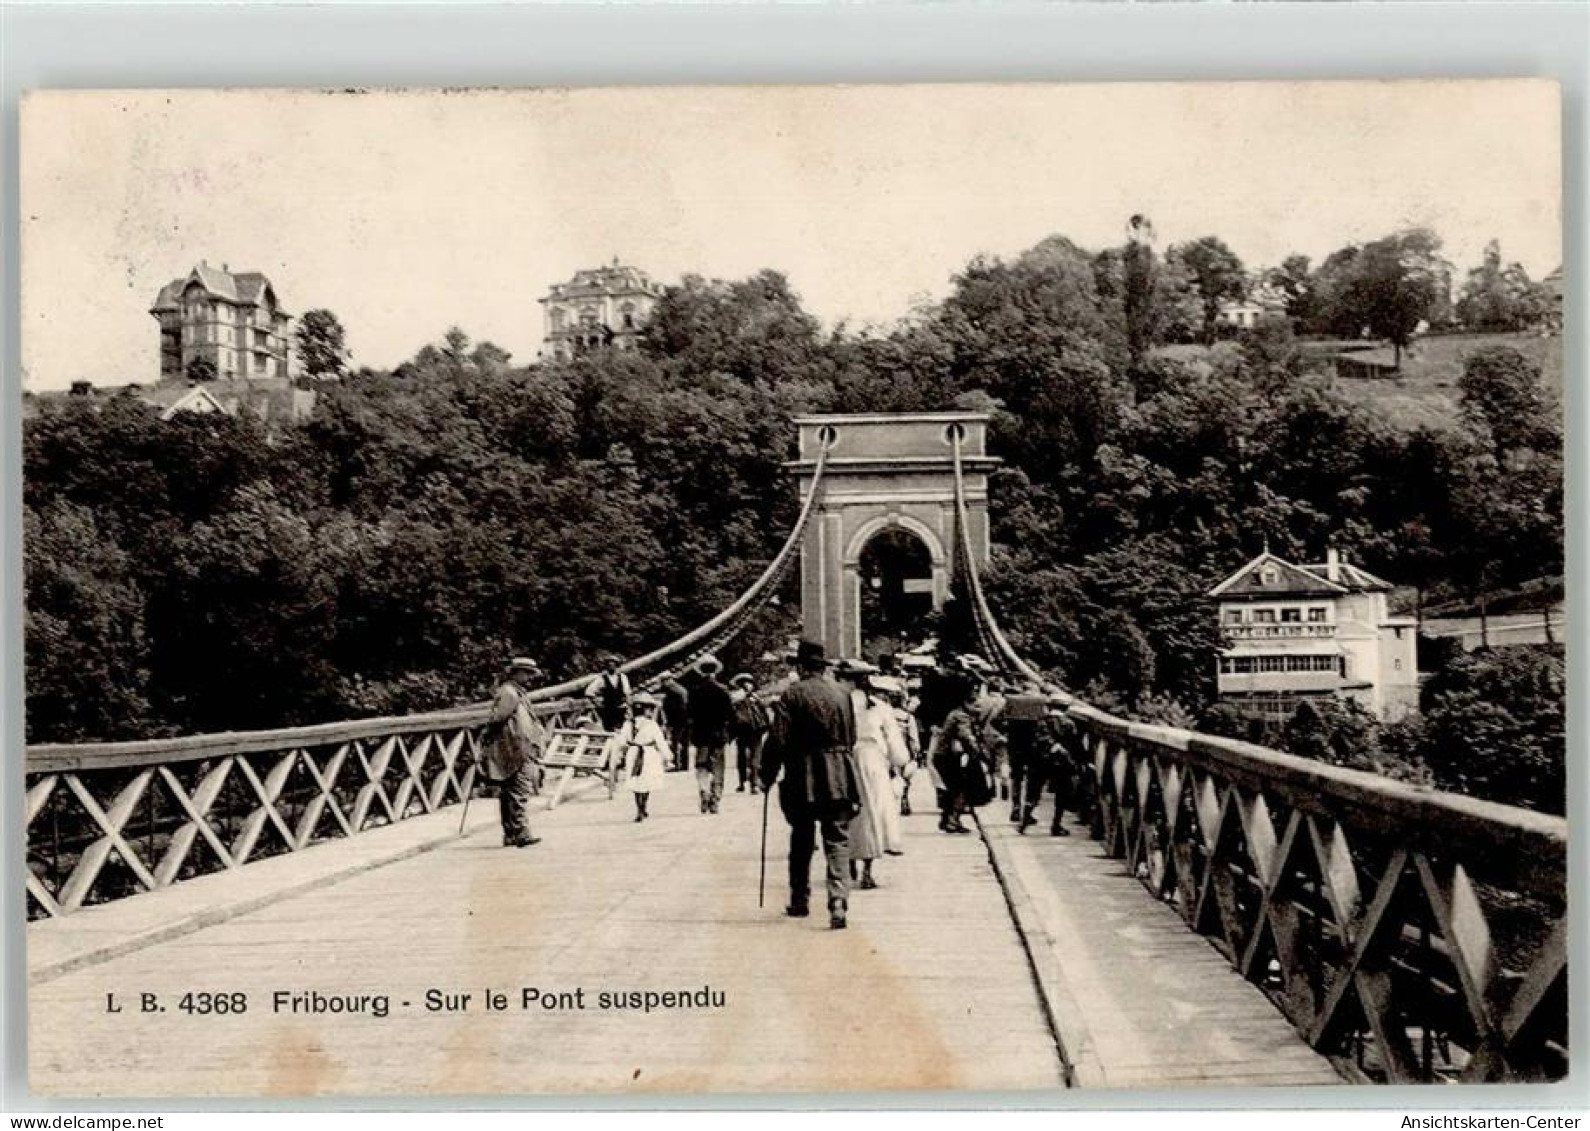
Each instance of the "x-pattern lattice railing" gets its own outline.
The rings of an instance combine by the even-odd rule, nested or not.
[[[66,915],[88,905],[164,888],[191,877],[227,869],[435,811],[462,800],[473,787],[487,705],[436,714],[269,731],[126,743],[32,747],[27,758],[28,901],[30,918]],[[545,724],[562,726],[587,708],[583,701],[551,700],[531,707]]]
[[[1154,895],[1173,905],[1191,928],[1209,937],[1241,973],[1265,991],[1307,1041],[1352,1074],[1384,1082],[1554,1080],[1567,1071],[1566,822],[1560,818],[1412,786],[1235,742],[1163,727],[1132,724],[1070,701],[1092,760],[1093,832]]]

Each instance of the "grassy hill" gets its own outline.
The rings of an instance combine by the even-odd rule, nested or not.
[[[1403,353],[1401,373],[1394,377],[1370,379],[1344,379],[1330,376],[1336,390],[1376,415],[1404,428],[1449,426],[1458,419],[1459,383],[1467,356],[1490,345],[1507,345],[1521,352],[1541,367],[1545,385],[1560,394],[1563,368],[1561,338],[1528,333],[1446,334],[1422,339]],[[1311,366],[1330,374],[1330,356],[1363,343],[1305,341],[1301,343]],[[1162,355],[1184,361],[1195,361],[1207,356],[1208,347],[1178,344],[1159,351]],[[1393,349],[1388,345],[1369,350],[1352,350],[1355,357],[1392,362]]]

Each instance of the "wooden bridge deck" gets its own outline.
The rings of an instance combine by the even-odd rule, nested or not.
[[[755,905],[760,798],[730,793],[719,816],[698,815],[690,776],[675,773],[653,799],[654,821],[635,826],[628,798],[594,791],[532,821],[544,843],[523,851],[498,848],[490,805],[478,805],[461,839],[454,810],[30,927],[30,1078],[34,1091],[58,1095],[513,1094],[1060,1088],[1066,1079],[1049,1016],[1058,1022],[1084,1085],[1334,1083],[1336,1076],[1202,940],[1161,922],[1160,908],[1082,839],[1017,838],[985,810],[1006,897],[982,838],[938,835],[932,814],[906,819],[906,856],[879,864],[880,890],[853,894],[850,930],[829,932],[824,915],[798,922],[782,918],[785,826],[773,810],[767,907]],[[309,1016],[271,1009],[275,994],[389,995],[390,1016]],[[634,1012],[598,1008],[602,991],[703,991],[723,995],[723,1006]],[[180,1010],[185,992],[246,992],[248,1013],[200,1016]],[[520,1009],[524,988],[550,994],[585,990],[584,1009]],[[428,992],[471,996],[464,1012],[427,1012]],[[486,1011],[486,990],[504,993],[507,1009]],[[147,992],[164,1012],[139,1010]],[[109,993],[123,1012],[105,1012]]]

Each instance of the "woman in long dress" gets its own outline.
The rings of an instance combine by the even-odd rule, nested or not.
[[[903,768],[910,756],[891,706],[882,690],[873,681],[878,677],[864,670],[856,670],[850,676],[854,684],[852,700],[856,722],[856,757],[861,808],[849,827],[853,858],[860,866],[859,887],[864,890],[878,887],[872,873],[874,861],[881,855],[902,855],[898,804],[891,782],[891,771]]]
[[[656,718],[660,701],[648,693],[638,693],[631,698],[632,717],[622,723],[609,740],[610,765],[622,765],[625,773],[624,788],[634,796],[636,805],[636,823],[648,819],[649,793],[661,785],[666,766],[672,762],[673,755],[666,737]]]
[[[907,752],[907,761],[903,766],[895,767],[891,783],[901,817],[908,816],[912,813],[909,798],[911,783],[923,760],[917,718],[908,704],[908,692],[905,682],[897,676],[880,676],[875,682],[888,699],[896,725]]]

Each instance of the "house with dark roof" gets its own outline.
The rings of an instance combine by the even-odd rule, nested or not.
[[[1392,585],[1343,559],[1333,547],[1322,564],[1292,564],[1266,550],[1220,583],[1207,594],[1217,605],[1225,646],[1218,660],[1217,687],[1219,697],[1250,713],[1278,720],[1288,718],[1301,700],[1312,698],[1346,698],[1356,701],[1385,722],[1399,718],[1417,708],[1416,622],[1411,618],[1391,617],[1386,604]]]
[[[290,316],[282,307],[270,281],[260,272],[232,273],[224,263],[219,269],[202,261],[185,276],[173,280],[162,287],[149,311],[160,325],[160,380],[181,380],[190,376],[189,367],[199,358],[207,359],[214,367],[214,376],[221,379],[288,378]]]
[[[645,332],[645,326],[664,289],[639,268],[624,265],[615,257],[611,265],[577,271],[570,281],[553,285],[547,295],[539,300],[544,309],[543,354],[559,360],[569,360],[582,353],[607,348],[626,350],[637,348]]]
[[[317,400],[315,390],[296,388],[287,378],[220,379],[204,382],[175,380],[111,387],[96,386],[86,381],[75,382],[71,389],[36,392],[24,390],[22,416],[26,421],[77,402],[97,412],[114,397],[130,397],[152,407],[165,422],[183,413],[236,415],[247,411],[264,424],[271,435],[277,434],[283,426],[309,418]]]
[[[1337,353],[1332,358],[1335,375],[1343,380],[1371,380],[1395,378],[1400,376],[1400,369],[1393,351],[1388,348],[1375,347],[1366,349],[1356,349]]]

